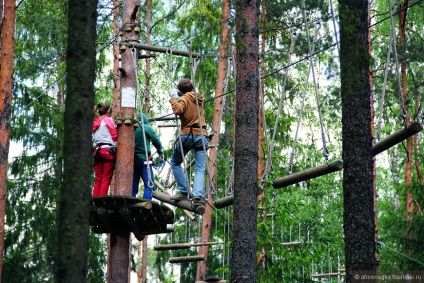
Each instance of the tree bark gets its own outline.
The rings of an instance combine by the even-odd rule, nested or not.
[[[139,282],[143,283],[147,283],[147,266],[148,262],[147,260],[148,248],[147,241],[148,237],[146,236],[143,240],[141,244],[142,248],[140,253],[140,242],[138,252],[139,259],[141,256],[141,264],[137,270],[137,274]],[[145,74],[145,85],[144,106],[140,99],[140,107],[148,117],[149,116],[150,106],[150,86],[151,64],[151,60],[148,56],[146,59]],[[146,44],[151,45],[151,26],[152,4],[152,0],[147,0],[146,3],[147,8],[146,11]],[[149,55],[151,51],[147,51],[146,54]]]
[[[131,196],[133,173],[135,137],[134,122],[138,82],[137,81],[136,65],[138,64],[138,51],[135,49],[133,54],[132,49],[127,47],[121,54],[121,60],[120,85],[121,89],[120,98],[120,116],[125,120],[120,120],[120,124],[118,124],[118,136],[115,175],[115,183],[114,194],[121,196]],[[122,230],[114,230],[110,235],[110,246],[108,264],[110,267],[109,282],[121,282],[125,283],[129,281],[130,253],[130,232]],[[126,27],[122,36],[122,41],[138,41],[139,37],[139,33],[134,31],[134,27],[139,20],[139,13],[138,13],[140,2],[135,0],[125,0],[123,3],[123,23]]]
[[[256,282],[256,247],[257,215],[257,201],[258,183],[257,179],[258,165],[258,139],[259,85],[259,60],[258,56],[259,46],[259,30],[258,26],[260,1],[252,1],[240,0],[235,2],[236,17],[235,21],[236,25],[236,103],[235,126],[235,142],[234,179],[234,207],[233,230],[233,239],[231,259],[231,282]]]
[[[265,172],[266,166],[265,145],[265,135],[264,131],[265,127],[264,122],[264,111],[263,107],[264,103],[265,79],[265,58],[262,56],[261,61],[261,71],[260,69],[261,79],[260,91],[261,95],[260,97],[259,112],[258,145],[258,182],[261,182]],[[266,1],[261,1],[261,28],[263,32],[266,29]],[[257,197],[258,201],[258,207],[262,208],[261,218],[266,222],[266,207],[264,207],[264,203],[262,200],[264,196],[265,192],[261,192]],[[262,32],[261,37],[261,53],[265,55],[266,41],[266,33]],[[261,247],[261,253],[257,257],[257,263],[263,262],[262,266],[265,270],[265,261],[261,261],[265,255],[265,246]]]
[[[412,226],[415,209],[415,201],[411,193],[413,160],[412,154],[413,146],[413,137],[411,137],[406,140],[406,152],[405,177],[405,183],[406,189],[405,193],[406,207],[406,233],[409,240],[413,237],[410,227]],[[403,107],[405,111],[405,115],[404,122],[406,126],[410,124],[410,117],[408,93],[407,72],[407,56],[405,53],[400,55],[401,67],[401,88],[403,100]],[[407,0],[400,4],[398,17],[399,31],[398,43],[401,47],[405,45],[406,33],[406,20],[407,16],[408,0]],[[408,241],[405,248],[406,253],[411,253],[411,243]]]
[[[344,209],[345,258],[346,270],[346,282],[351,282],[357,271],[366,270],[368,274],[376,275],[377,263],[375,256],[376,245],[375,238],[373,175],[372,134],[371,126],[372,116],[370,109],[371,102],[370,67],[370,59],[368,51],[368,0],[357,1],[339,0],[341,55],[340,53],[341,75],[342,119],[343,149],[343,162],[344,166],[343,177]]]
[[[225,103],[225,98],[224,94],[226,87],[225,83],[226,77],[228,58],[228,50],[229,28],[228,23],[230,15],[230,5],[228,0],[224,0],[222,3],[222,14],[220,44],[220,55],[218,59],[218,72],[215,95],[214,108],[214,115],[212,128],[214,135],[211,141],[212,145],[217,146],[220,139],[220,135],[222,116]],[[210,232],[212,220],[212,206],[206,204],[202,222],[201,242],[208,242],[210,238]],[[210,157],[208,163],[209,179],[212,184],[207,184],[208,188],[214,188],[216,184],[216,164],[218,153],[218,147],[211,147],[209,150],[209,155]],[[204,255],[204,261],[199,262],[197,266],[196,279],[198,281],[205,279],[208,261],[208,246],[199,246],[199,255]],[[210,189],[206,191],[209,203],[213,203],[213,196]]]
[[[3,267],[4,241],[4,233],[6,209],[7,179],[8,164],[9,144],[11,115],[12,113],[12,99],[14,60],[14,41],[15,19],[16,12],[15,5],[15,1],[4,1],[4,7],[2,3],[1,6],[0,11],[4,11],[4,17],[1,12],[0,15],[3,19],[1,23],[1,36],[0,44],[1,50],[0,63],[1,61],[0,70],[0,283]]]
[[[150,86],[151,64],[151,60],[148,56],[146,59],[146,65],[145,76],[146,78],[145,87],[144,108],[143,106],[144,111],[149,117],[150,107],[151,95],[150,90]],[[152,0],[147,0],[146,21],[146,44],[149,45],[151,44],[151,26],[152,4]],[[147,51],[146,54],[149,55],[151,51]]]
[[[86,282],[89,222],[89,202],[91,195],[92,161],[92,111],[94,104],[94,88],[96,55],[95,44],[96,35],[97,1],[85,1],[71,0],[68,4],[68,35],[67,58],[67,93],[65,102],[64,129],[64,175],[59,213],[58,242],[58,262],[56,277],[56,282]]]

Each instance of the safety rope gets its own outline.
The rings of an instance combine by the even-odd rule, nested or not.
[[[142,132],[143,134],[144,150],[146,158],[146,164],[148,179],[148,185],[147,183],[148,188],[152,188],[154,187],[154,183],[152,179],[151,172],[150,157],[147,148],[147,140],[145,132],[145,126],[142,117],[139,117],[139,120],[141,120]],[[137,51],[134,47],[131,49],[132,55],[134,68],[135,72],[136,86],[136,93],[139,97],[139,108],[142,109],[143,101],[143,99],[139,93],[138,80],[138,68]],[[143,115],[141,109],[139,114]]]
[[[290,36],[291,40],[290,48],[289,50],[287,67],[284,76],[282,84],[282,90],[280,95],[278,108],[272,137],[271,141],[268,146],[267,150],[268,152],[268,156],[263,177],[262,182],[267,179],[267,176],[270,171],[272,163],[272,153],[277,130],[281,113],[282,105],[282,103],[285,98],[285,91],[288,74],[288,73],[290,69],[291,59],[294,50],[296,39],[297,41],[298,35],[296,32],[292,32]]]
[[[318,92],[315,74],[313,62],[313,52],[311,49],[310,37],[309,32],[308,23],[306,14],[305,1],[303,0],[301,2],[302,4],[303,14],[306,30],[307,35],[308,47],[310,55],[309,58],[312,69],[313,80],[314,84],[315,95],[320,125],[321,135],[323,146],[323,155],[325,158],[328,165],[329,159],[328,161],[329,154],[328,147],[327,149],[325,134],[321,112],[321,105],[320,105]]]
[[[228,171],[228,176],[230,176],[226,181],[227,190],[226,193],[227,195],[231,195],[233,192],[232,187],[233,189],[234,179],[234,159],[231,155],[231,153],[232,152],[228,151],[228,164],[229,164],[228,168],[229,172]]]
[[[167,59],[167,63],[168,71],[166,73],[168,77],[170,86],[171,89],[173,86],[173,78],[172,74],[173,70],[172,53],[172,49],[168,48],[167,52],[166,50]]]
[[[336,21],[334,13],[333,2],[334,1],[330,0],[331,13],[332,17],[333,26],[335,38],[338,51],[339,57],[340,55],[340,45],[337,34],[337,28]]]
[[[182,164],[183,164],[184,168],[187,168],[185,160],[185,158],[182,140],[181,139],[181,125],[179,122],[179,120],[176,114],[176,118],[175,120],[177,127],[177,135],[178,133],[177,141],[180,147]],[[187,199],[189,200],[191,193],[191,188],[186,170],[183,170],[184,172],[186,182],[186,186],[188,191],[187,195]],[[174,88],[173,87],[173,80],[170,79],[170,89]],[[168,67],[172,66],[172,64],[168,64]],[[168,55],[168,61],[170,57]]]
[[[227,180],[226,178],[227,186],[227,195],[231,195],[233,193],[234,175],[234,157],[231,155],[233,151],[229,150],[228,153],[228,162],[229,166],[228,167],[230,171],[228,175],[231,178],[228,178],[228,183]],[[235,53],[236,51],[234,47],[235,46],[234,37],[230,37],[233,39],[231,45],[231,59],[233,70],[233,72],[231,72],[234,84],[235,86],[236,84],[236,76],[234,67],[235,57]],[[231,29],[231,34],[233,34],[233,32]]]
[[[393,50],[396,67],[396,72],[398,83],[399,99],[400,103],[400,107],[402,111],[402,117],[405,121],[406,115],[406,111],[404,107],[404,101],[403,97],[401,81],[399,73],[399,64],[397,54],[396,40],[393,40]],[[388,1],[390,16],[391,34],[392,32],[394,36],[394,26],[392,10],[390,4],[390,0],[388,0]],[[398,6],[397,5],[397,0],[395,0],[394,3],[394,7]]]
[[[313,62],[310,61],[307,76],[305,83],[304,90],[303,92],[301,106],[299,112],[297,124],[291,152],[287,171],[289,175],[292,174],[292,167],[296,150],[296,146],[301,122],[305,103],[305,101],[307,90],[309,83],[309,79],[311,71],[313,72]],[[315,30],[312,48],[311,52],[313,54],[321,25],[320,24],[316,24],[315,26]]]
[[[172,74],[173,70],[172,53],[172,49],[168,48],[167,52],[166,50],[167,60],[167,69],[165,73],[168,76],[169,80],[169,89],[172,89],[173,87],[173,78]],[[172,169],[173,168],[169,167],[167,175],[164,184],[165,188],[168,188],[169,181],[171,174]],[[177,117],[176,117],[175,121],[177,125],[178,137],[180,133],[180,129]]]
[[[227,93],[229,81],[232,69],[232,58],[231,58],[227,60],[227,65],[226,72],[224,80],[224,86],[223,93]],[[207,195],[211,194],[213,196],[215,195],[216,191],[215,187],[211,178],[207,178],[209,179],[206,196]],[[219,121],[222,121],[223,110],[225,106],[226,101],[226,97],[224,95],[223,97],[220,106],[221,107]],[[218,123],[217,127],[216,134],[217,135],[215,141],[217,144],[219,141],[219,137],[221,129],[221,123]],[[214,150],[213,152],[213,156],[211,158],[215,163],[215,164],[210,164],[211,167],[216,165],[217,155],[218,157],[218,150]],[[208,168],[209,173],[211,170],[212,172],[212,168]],[[216,147],[217,145],[218,144],[213,145]]]
[[[382,92],[381,95],[380,100],[379,118],[377,124],[377,131],[376,135],[378,140],[380,140],[380,136],[382,125],[383,118],[383,114],[385,99],[385,94],[387,85],[387,81],[389,65],[390,55],[392,46],[394,39],[394,29],[392,25],[391,28],[388,47],[388,48],[386,60],[386,64],[384,72],[384,76]],[[392,9],[390,5],[390,0],[388,0],[389,10],[390,8],[390,14],[392,14]],[[391,24],[393,23],[391,20]],[[395,41],[394,44],[396,44]]]
[[[377,241],[377,243],[380,247],[384,249],[385,248],[390,250],[402,256],[419,264],[424,266],[424,263],[417,260],[409,256],[394,249],[388,246],[384,243],[379,241]]]
[[[191,66],[191,80],[193,88],[194,96],[195,96],[196,108],[198,117],[199,125],[199,129],[202,137],[203,133],[202,122],[199,103],[196,89],[195,78],[196,73],[199,62],[198,58],[193,59],[191,46],[191,42],[189,40],[187,43],[187,48],[189,55],[189,59]],[[206,158],[207,156],[207,151],[206,146],[204,140],[204,138],[201,139],[202,145],[203,150],[204,152]],[[203,198],[207,201],[208,201],[208,195],[204,194]],[[207,166],[206,166],[208,178],[210,179],[210,176],[209,171]],[[211,180],[208,181],[211,182]]]

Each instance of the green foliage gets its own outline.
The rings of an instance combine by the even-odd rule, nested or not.
[[[262,209],[258,213],[257,254],[265,256],[257,266],[257,282],[312,282],[311,274],[334,271],[344,266],[342,173],[334,173],[277,190],[272,187],[273,179],[287,176],[298,119],[302,116],[291,169],[293,173],[327,163],[322,154],[323,144],[318,108],[321,112],[330,161],[341,159],[341,104],[338,49],[334,35],[332,7],[335,13],[334,18],[338,23],[337,5],[330,7],[330,1],[305,1],[311,43],[316,23],[321,24],[313,58],[317,87],[316,94],[312,74],[306,82],[310,61],[301,1],[266,1],[266,26],[260,30],[266,35],[266,48],[260,55],[265,61],[265,83],[264,104],[267,142],[275,135],[272,152],[265,148],[265,160],[272,160],[270,171],[261,187],[265,190]],[[62,179],[63,113],[66,90],[64,83],[66,57],[67,2],[31,0],[20,3],[17,14],[12,134],[12,144],[23,147],[22,153],[10,162],[8,185],[3,278],[4,282],[53,282],[54,265],[57,242],[56,211]],[[205,112],[208,123],[212,121],[216,81],[221,18],[221,1],[164,1],[154,0],[153,5],[152,26],[152,45],[181,50],[191,50],[202,55],[195,74],[195,90],[205,95]],[[378,225],[381,244],[379,248],[381,270],[421,269],[417,261],[424,262],[423,234],[424,226],[422,217],[415,216],[408,227],[405,220],[405,143],[377,156],[376,176]],[[371,27],[372,63],[375,120],[380,118],[379,107],[383,105],[381,138],[399,129],[403,123],[394,58],[390,57],[386,84],[384,78],[391,29],[387,1],[379,1],[372,3],[371,16],[376,24]],[[422,93],[423,61],[423,39],[419,32],[423,21],[423,5],[419,3],[409,8],[405,44],[397,46],[399,60],[406,58],[408,94],[406,101],[412,118],[424,98]],[[232,193],[234,126],[234,76],[232,72],[226,95],[214,184],[214,198],[219,199]],[[169,114],[167,91],[181,78],[192,76],[193,66],[188,57],[172,56],[172,71],[168,67],[167,54],[158,54],[152,61],[151,86],[151,116]],[[232,211],[230,207],[213,211],[210,241],[218,241],[218,245],[209,247],[207,275],[230,279],[230,259]],[[113,38],[110,9],[99,8],[97,43],[97,61],[96,102],[112,101],[113,77],[111,69],[109,40]],[[187,251],[161,252],[149,251],[149,275],[160,282],[191,282],[195,276],[196,263],[168,265],[168,257],[196,254],[197,250],[193,248]],[[190,223],[177,208],[174,233],[155,238],[158,244],[199,241],[201,217]],[[106,247],[104,237],[91,234],[87,282],[105,282]],[[419,207],[423,207],[423,188],[414,172],[410,190]],[[141,96],[145,91],[144,61],[139,60],[139,89]],[[288,57],[293,31],[298,34],[292,57]],[[424,157],[420,151],[414,154],[419,166]],[[172,146],[165,144],[165,156],[171,156]],[[146,27],[142,24],[141,43],[145,40]],[[140,17],[144,18],[146,5],[140,5]],[[228,24],[233,28],[234,14],[233,10]],[[300,112],[304,91],[306,95],[304,109]],[[281,115],[276,119],[281,96]],[[283,90],[285,72],[289,75]],[[419,150],[424,145],[419,137]],[[397,38],[400,30],[394,28]],[[386,95],[381,97],[384,86]],[[174,82],[170,86],[169,75]],[[394,14],[395,26],[398,15]]]
[[[57,255],[57,205],[60,199],[60,192],[63,175],[62,169],[63,127],[64,100],[66,89],[64,83],[66,57],[65,59],[67,24],[67,1],[38,1],[23,1],[17,10],[17,18],[15,36],[15,64],[13,98],[13,117],[11,131],[11,144],[18,154],[10,163],[7,200],[3,278],[4,282],[54,282],[54,268]],[[87,282],[104,282],[105,249],[96,238],[91,234]],[[98,62],[102,66],[104,59],[100,58]],[[99,34],[104,34],[105,30],[100,29]]]

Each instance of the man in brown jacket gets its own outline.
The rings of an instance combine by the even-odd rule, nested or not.
[[[188,79],[181,79],[177,85],[178,91],[173,89],[169,92],[173,113],[180,117],[181,125],[181,130],[179,139],[175,142],[175,146],[171,158],[170,162],[179,192],[170,198],[174,200],[190,199],[188,186],[184,171],[181,165],[185,156],[190,150],[194,150],[195,158],[195,163],[194,167],[195,173],[192,193],[193,197],[193,205],[204,205],[203,199],[205,178],[206,156],[206,151],[208,148],[208,142],[206,130],[206,124],[204,116],[204,99],[202,94],[193,92],[193,83]]]

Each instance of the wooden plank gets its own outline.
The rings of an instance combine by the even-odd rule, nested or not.
[[[284,187],[300,182],[314,178],[337,171],[343,169],[343,161],[336,161],[327,165],[323,165],[280,178],[274,180],[273,183],[274,188],[280,188]],[[412,122],[409,126],[394,133],[377,143],[372,146],[372,152],[373,156],[374,156],[384,151],[406,139],[414,135],[422,130],[422,125],[418,122]]]
[[[97,207],[97,213],[100,219],[107,230],[110,233],[112,229],[109,218],[109,213],[107,209],[103,207],[99,207],[98,209]],[[113,211],[112,212],[113,214]]]
[[[191,221],[195,220],[195,216],[193,215],[188,211],[184,209],[183,208],[183,213],[186,214],[187,218],[188,216]],[[167,194],[165,188],[156,180],[154,180],[155,185],[160,189],[161,189],[163,193]]]
[[[93,226],[92,231],[95,233],[114,233],[118,231],[126,231],[133,232],[137,239],[141,240],[145,235],[152,234],[167,233],[172,230],[167,227],[174,223],[174,214],[171,208],[153,201],[123,196],[107,195],[109,196],[93,197],[90,209],[90,226]]]
[[[380,141],[374,144],[372,148],[372,152],[374,156],[388,149],[393,146],[414,135],[421,131],[423,128],[421,124],[421,123],[415,121],[406,127],[394,133]]]
[[[234,197],[233,195],[229,195],[229,196],[224,197],[220,199],[214,201],[214,206],[217,208],[223,208],[232,205],[234,201]]]
[[[192,58],[198,58],[199,54],[192,52],[178,50],[155,46],[151,45],[136,43],[131,42],[130,44],[129,42],[129,47],[134,47],[138,49],[156,52],[165,53],[169,53],[169,51],[172,55],[176,55],[188,57],[191,55]]]
[[[300,242],[282,242],[281,245],[286,246],[295,245],[299,245],[302,243]]]
[[[205,242],[201,243],[192,243],[191,245],[192,247],[201,246],[205,246],[218,245],[218,242]]]
[[[175,243],[177,244],[172,244],[156,245],[154,246],[154,250],[159,251],[168,250],[172,250],[187,249],[191,247],[190,243]]]
[[[154,197],[159,200],[177,207],[202,215],[205,211],[205,207],[203,206],[196,206],[192,205],[191,201],[187,200],[171,200],[171,196],[161,192],[157,191],[153,191],[153,197]]]
[[[284,187],[314,178],[331,173],[342,170],[343,168],[343,162],[339,160],[338,161],[334,161],[328,164],[329,165],[325,164],[299,172],[280,178],[274,180],[272,184],[274,188],[280,188]]]
[[[335,277],[344,276],[346,275],[338,272],[333,272],[335,273],[329,273],[317,274],[311,275],[311,278],[324,278]]]
[[[144,235],[143,234],[139,229],[131,215],[131,211],[126,207],[122,207],[119,211],[123,218],[130,228],[130,231],[132,231],[137,240],[141,241],[144,239]]]
[[[287,176],[275,179],[272,184],[274,188],[281,188],[304,181],[318,177],[327,174],[342,170],[343,168],[343,161],[334,161],[328,164],[322,165],[316,167],[292,174]],[[422,130],[422,125],[418,122],[412,122],[409,126],[396,132],[377,143],[373,145],[372,150],[373,157],[374,156],[384,151],[406,139],[416,134]],[[232,205],[234,201],[234,197],[235,196],[231,195],[215,201],[214,204],[216,208],[223,208]]]
[[[188,256],[176,257],[171,257],[169,260],[170,263],[177,263],[190,262],[194,262],[203,261],[205,257],[204,255],[196,255],[192,256]]]
[[[160,251],[163,250],[175,250],[191,248],[191,247],[204,246],[216,245],[219,243],[217,242],[205,242],[203,243],[180,243],[170,244],[156,245],[154,246],[154,250]]]
[[[152,209],[152,202],[150,201],[146,201],[144,202],[140,202],[135,204],[130,207],[131,208],[141,208],[148,209],[148,210]]]

